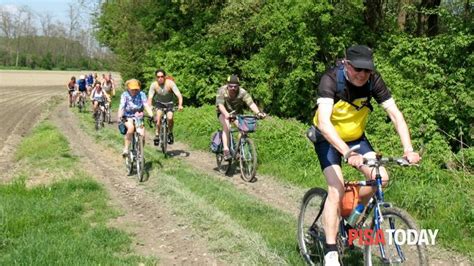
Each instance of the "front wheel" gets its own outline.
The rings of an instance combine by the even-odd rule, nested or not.
[[[83,96],[79,96],[82,98],[79,99],[78,106],[79,112],[82,112],[84,107],[84,101],[82,97]]]
[[[137,156],[136,161],[137,175],[139,182],[143,182],[144,178],[144,167],[145,163],[144,152],[144,143],[143,138],[141,135],[137,134],[138,136],[136,137],[137,141],[136,150]]]
[[[109,124],[113,123],[112,122],[111,117],[110,106],[106,109],[104,121]]]
[[[297,227],[297,237],[300,253],[308,265],[324,265],[324,255],[325,236],[322,221],[322,215],[326,198],[327,198],[327,191],[321,188],[311,188],[304,196],[300,209]]]
[[[419,265],[428,265],[427,252],[425,244],[418,244],[408,245],[407,243],[403,244],[398,244],[395,240],[396,233],[392,233],[391,238],[388,234],[387,230],[391,229],[392,230],[403,231],[403,234],[408,235],[410,231],[415,230],[420,236],[420,232],[413,218],[404,210],[397,208],[387,208],[382,209],[383,221],[380,225],[380,230],[382,230],[385,244],[380,243],[379,245],[366,245],[364,249],[364,264],[367,266],[377,265],[396,264]],[[375,229],[373,221],[370,227],[375,233]],[[382,254],[381,250],[383,250],[385,257]],[[392,239],[391,243],[388,241]]]
[[[166,123],[162,121],[162,124],[160,132],[161,138],[160,136],[161,147],[162,151],[166,158],[167,153],[168,135],[167,128],[168,130]]]
[[[135,156],[134,154],[135,150],[134,148],[135,144],[133,139],[132,137],[132,142],[129,146],[128,150],[128,154],[125,158],[125,164],[127,171],[128,175],[130,175],[133,173]]]
[[[241,141],[241,144],[239,152],[240,156],[239,160],[240,164],[241,177],[244,181],[251,182],[255,178],[257,165],[257,155],[256,151],[255,146],[252,140],[244,137]]]

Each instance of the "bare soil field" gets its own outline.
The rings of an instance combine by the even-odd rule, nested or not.
[[[0,180],[9,178],[8,166],[12,158],[13,151],[20,140],[32,127],[38,119],[47,102],[54,96],[67,102],[67,94],[66,85],[72,76],[77,76],[91,72],[61,71],[32,71],[0,70],[0,103],[2,111],[0,117]],[[99,77],[106,72],[98,72]],[[119,77],[119,74],[113,73],[114,77]]]

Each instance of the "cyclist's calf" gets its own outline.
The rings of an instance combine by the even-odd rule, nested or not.
[[[135,130],[133,120],[134,119],[128,118],[126,122],[125,121],[125,125],[127,129],[127,134],[126,132],[127,137],[129,137],[133,134]]]

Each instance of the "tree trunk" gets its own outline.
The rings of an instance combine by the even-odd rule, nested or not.
[[[439,27],[438,26],[438,13],[429,14],[425,14],[426,10],[430,12],[438,8],[440,4],[441,0],[422,0],[420,5],[418,9],[418,13],[417,36],[423,36],[425,35],[430,36],[434,36],[438,34]]]
[[[427,20],[428,24],[427,33],[428,36],[434,36],[438,34],[439,30],[438,21],[438,17],[439,17],[437,12],[434,13],[429,15]],[[441,0],[432,0],[434,1],[429,1],[430,5],[428,8],[433,10],[438,8],[441,2]]]
[[[404,30],[405,32],[405,27],[407,16],[407,14],[406,7],[411,4],[411,0],[400,0],[398,7],[398,11],[397,22],[399,30],[403,32]]]
[[[383,0],[367,0],[366,3],[365,13],[365,17],[366,23],[372,31],[376,31],[381,23],[383,19]]]

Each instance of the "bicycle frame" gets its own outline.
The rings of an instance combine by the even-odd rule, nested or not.
[[[173,112],[177,110],[177,108],[175,107],[171,107],[159,108],[155,107],[154,110],[159,110],[163,111],[161,117],[157,118],[160,122],[160,126],[159,133],[160,144],[162,151],[166,158],[167,154],[168,136],[168,120],[167,116],[168,112]]]
[[[373,209],[374,215],[372,219],[375,232],[381,229],[381,223],[384,221],[382,213],[382,208],[388,208],[392,207],[392,204],[384,201],[384,195],[382,185],[382,177],[380,173],[380,168],[382,165],[382,163],[377,162],[373,165],[375,172],[375,180],[360,181],[356,181],[346,182],[348,184],[357,186],[362,187],[376,187],[376,191],[366,206],[367,206],[365,213],[360,220],[356,226],[356,227],[360,228],[365,222],[369,216]],[[348,237],[346,228],[344,224],[344,219],[341,219],[339,226],[339,230],[341,237],[343,241],[346,246],[348,245]],[[402,262],[407,261],[399,245],[395,241],[395,246],[398,254]],[[388,261],[386,257],[386,253],[384,247],[382,243],[378,243],[379,248],[381,256],[384,261]],[[393,221],[390,221],[390,227],[394,229]],[[393,239],[396,236],[392,235]]]
[[[232,156],[232,158],[236,160],[237,159],[237,155],[242,148],[243,142],[248,136],[248,134],[244,132],[240,132],[236,129],[234,128],[230,130],[229,135],[229,150]],[[234,136],[233,136],[235,132],[239,132],[240,133],[240,137],[238,137],[238,141],[237,145],[235,145]]]

